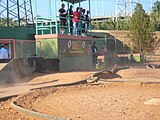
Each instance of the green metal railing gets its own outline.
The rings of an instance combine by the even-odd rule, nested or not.
[[[70,24],[70,20],[72,20],[72,18],[66,17],[62,17],[56,16],[56,20],[55,18],[47,17],[37,17],[36,20],[36,33],[37,35],[50,34],[60,34],[60,29],[62,26],[60,26],[60,21],[57,19],[62,18],[66,19],[66,26],[64,26],[63,27],[65,30],[64,34],[72,34],[70,30],[71,28],[74,29],[74,27],[71,27]],[[81,23],[81,25],[78,29],[80,33],[80,35],[82,35],[82,31],[85,30],[84,26],[83,28]],[[91,30],[89,26],[87,31],[89,32],[87,32],[89,36],[93,35],[91,34]],[[84,23],[88,21],[80,20],[78,21],[82,23]],[[90,27],[90,22],[89,25]]]

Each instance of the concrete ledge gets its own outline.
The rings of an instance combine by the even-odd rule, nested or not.
[[[17,104],[16,100],[12,102],[10,103],[12,104],[10,104],[12,108],[21,113],[22,113],[33,116],[34,117],[43,119],[48,120],[70,120],[68,119],[64,119],[53,116],[52,116],[45,114],[44,114],[37,112],[26,109],[19,106]]]
[[[1,97],[0,99],[0,103],[2,101],[5,101],[14,97],[17,97],[19,95],[12,95],[10,96]]]

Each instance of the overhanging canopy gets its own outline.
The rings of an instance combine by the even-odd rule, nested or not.
[[[69,2],[74,4],[79,2],[88,1],[86,0],[60,0],[63,1]]]

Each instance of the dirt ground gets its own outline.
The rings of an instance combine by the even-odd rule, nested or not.
[[[91,84],[83,82],[86,78],[90,76],[92,72],[80,72],[62,73],[38,76],[32,79],[27,83],[28,85],[43,84],[44,86],[52,81],[53,82],[52,86],[61,84],[61,86],[53,87],[47,87],[33,90],[29,92],[18,96],[17,104],[22,107],[34,111],[54,116],[61,118],[73,120],[159,120],[160,116],[160,105],[146,105],[143,103],[154,98],[160,98],[160,83],[160,69],[127,69],[125,70],[121,70],[114,75],[110,75],[106,73],[99,76],[101,79],[101,83],[91,83]],[[10,105],[11,101],[16,99],[16,97],[8,100],[0,102],[0,120],[38,120],[38,118],[15,111]],[[74,83],[74,82],[77,84],[63,86],[63,84]]]

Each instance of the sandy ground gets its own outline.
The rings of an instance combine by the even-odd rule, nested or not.
[[[18,100],[18,103],[22,106],[29,109],[43,113],[51,115],[54,115],[58,117],[66,119],[69,118],[73,120],[129,120],[159,120],[160,116],[160,106],[152,106],[144,105],[144,102],[149,100],[153,98],[160,98],[160,94],[159,93],[160,87],[155,86],[151,89],[150,86],[124,85],[126,84],[117,84],[113,83],[115,84],[99,85],[85,85],[70,87],[65,87],[53,89],[45,89],[45,92],[40,90],[34,92],[29,94],[29,96],[26,96],[22,99]],[[26,99],[31,99],[32,97],[31,101],[22,102]]]
[[[52,86],[59,85],[68,84],[81,81],[89,77],[93,72],[67,72],[69,73],[65,72],[67,73],[55,73],[45,74],[41,73],[43,74],[36,73],[32,75],[25,79],[29,82],[24,83],[14,84],[10,86],[6,87],[5,85],[3,88],[0,88],[0,98],[3,97],[7,96],[23,94],[24,93],[29,92],[30,89],[42,87]]]
[[[154,98],[160,98],[160,86],[159,82],[160,78],[160,69],[128,69],[126,70],[122,70],[114,75],[109,75],[105,73],[100,76],[103,82],[99,84],[97,83],[92,84],[84,83],[78,83],[74,85],[71,85],[67,83],[76,83],[83,80],[90,76],[94,72],[83,72],[61,73],[45,75],[43,74],[37,77],[36,76],[26,83],[18,86],[24,87],[29,85],[28,90],[33,88],[46,87],[44,88],[33,90],[24,95],[20,95],[21,97],[17,100],[17,104],[25,108],[42,113],[56,116],[62,118],[74,120],[123,120],[159,120],[160,116],[160,105],[145,105],[144,102]],[[11,108],[10,103],[14,98],[4,101],[0,102],[0,120],[36,120],[38,119],[18,112]],[[5,93],[5,89],[0,90],[0,94]],[[144,83],[146,82],[153,83],[155,84],[141,84],[142,82]],[[126,82],[113,82],[117,80]],[[52,87],[56,85],[62,85],[58,87]],[[62,86],[66,83],[69,86]],[[107,80],[114,81],[109,83]],[[47,88],[46,86],[53,86]]]

